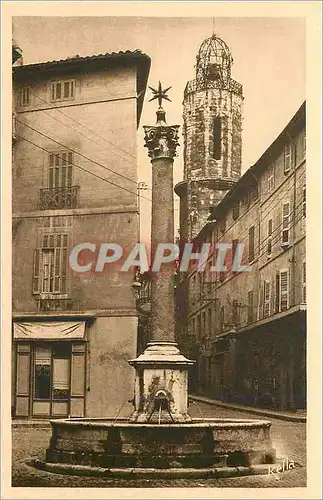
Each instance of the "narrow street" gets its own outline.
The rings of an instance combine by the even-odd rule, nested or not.
[[[12,486],[39,487],[94,487],[121,488],[206,487],[234,487],[238,488],[251,487],[306,487],[306,424],[285,421],[277,419],[270,419],[272,423],[272,440],[278,456],[287,458],[296,462],[297,466],[294,470],[273,475],[201,480],[194,479],[158,480],[152,479],[146,480],[107,479],[91,477],[81,477],[52,474],[34,469],[24,464],[25,460],[30,457],[44,458],[44,453],[50,438],[50,429],[30,428],[13,428],[13,467]],[[225,409],[202,403],[192,403],[190,407],[191,416],[199,417],[238,418],[257,419],[256,415]]]

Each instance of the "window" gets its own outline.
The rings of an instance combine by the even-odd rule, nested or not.
[[[278,272],[276,273],[275,288],[275,313],[278,313],[280,309],[280,273]]]
[[[253,321],[253,316],[254,298],[254,294],[252,290],[250,291],[248,291],[248,323],[252,323]]]
[[[255,247],[254,249],[255,243],[255,227],[253,226],[252,225],[249,229],[249,263],[253,261],[255,257]]]
[[[249,205],[249,193],[247,193],[243,195],[241,202],[242,207],[248,207]]]
[[[192,320],[192,333],[195,337],[196,335],[196,320],[195,316]]]
[[[263,287],[264,293],[264,302],[263,317],[265,318],[269,316],[270,315],[270,311],[271,291],[271,285],[270,281],[264,281],[264,289]]]
[[[222,332],[224,330],[224,326],[225,312],[224,306],[221,306],[220,313],[220,326]]]
[[[216,117],[213,121],[213,148],[212,155],[213,159],[217,160],[221,159],[221,119],[220,117]]]
[[[213,328],[212,319],[212,310],[210,307],[208,310],[208,331],[210,335],[211,333]]]
[[[232,239],[232,252],[231,267],[233,267],[236,254],[239,242],[239,240],[238,239],[234,239],[233,241]]]
[[[282,240],[281,245],[284,246],[288,246],[290,242],[290,202],[284,202],[282,206]]]
[[[257,200],[258,198],[258,186],[254,186],[251,191],[250,194],[250,201],[253,202]]]
[[[49,188],[59,188],[61,187],[66,188],[72,186],[73,166],[73,152],[62,152],[58,154],[49,154],[49,173],[48,184]]]
[[[51,100],[54,101],[70,100],[74,99],[75,89],[75,80],[68,80],[64,81],[60,81],[54,82],[51,85]]]
[[[238,219],[239,215],[239,201],[236,201],[234,204],[232,212],[232,216],[233,220],[234,220]]]
[[[34,360],[35,358],[34,375],[34,395],[35,399],[50,399],[51,391],[51,351],[49,347],[43,347],[37,346],[35,349]]]
[[[196,276],[195,274],[192,278],[192,302],[193,306],[195,304],[196,296]]]
[[[285,145],[284,150],[284,173],[288,173],[291,169],[291,152],[292,154],[291,144],[289,143]]]
[[[47,346],[35,346],[34,351],[34,400],[65,400],[70,398],[70,374],[71,352],[71,344],[67,343],[57,343]]]
[[[302,303],[306,303],[306,261],[303,261],[302,264]]]
[[[203,320],[202,327],[203,331],[202,332],[202,336],[205,337],[206,335],[206,313],[207,312],[203,311],[202,316]]]
[[[273,220],[271,219],[270,218],[267,222],[267,256],[270,257],[272,253],[272,243],[273,225]]]
[[[200,338],[201,336],[201,315],[199,314],[197,318],[197,337]]]
[[[281,270],[280,273],[280,310],[281,312],[287,310],[289,307],[289,274],[288,270]]]
[[[226,229],[226,221],[224,216],[220,221],[220,226],[219,228],[221,233],[224,233]]]
[[[238,302],[237,300],[233,300],[232,303],[232,324],[235,326],[237,326],[239,321],[239,307]]]
[[[48,233],[43,235],[42,247],[34,251],[34,266],[33,289],[33,294],[46,293],[66,293],[67,289],[66,279],[67,269],[67,258],[68,234],[52,234]]]
[[[29,105],[30,103],[30,91],[29,87],[25,87],[27,88],[22,89],[21,94],[21,105],[24,106]]]
[[[268,192],[270,192],[274,189],[275,185],[275,174],[274,165],[273,165],[269,168],[268,173]]]

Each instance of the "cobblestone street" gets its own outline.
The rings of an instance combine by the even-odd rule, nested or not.
[[[81,477],[52,474],[34,469],[24,464],[27,458],[44,458],[44,452],[49,442],[50,436],[50,429],[17,427],[13,429],[13,463],[12,486],[39,487],[86,487],[90,488],[97,487],[139,488],[186,487],[234,487],[238,488],[251,487],[306,487],[306,424],[286,421],[271,418],[272,424],[272,436],[273,444],[277,451],[277,456],[296,461],[297,467],[293,470],[272,475],[200,480],[194,479],[159,480],[151,479],[132,480],[124,479],[109,479],[90,477]],[[202,415],[206,417],[233,418],[257,418],[257,416],[246,413],[221,408],[202,403],[193,403],[190,407],[191,416],[198,417]]]

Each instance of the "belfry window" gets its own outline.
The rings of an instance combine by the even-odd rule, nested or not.
[[[219,160],[221,157],[221,119],[220,117],[216,117],[213,121],[213,147],[212,156],[215,160]]]

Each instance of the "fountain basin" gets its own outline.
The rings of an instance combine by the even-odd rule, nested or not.
[[[183,469],[188,468],[201,469],[219,467],[225,468],[248,467],[263,464],[271,464],[275,462],[275,451],[272,447],[270,435],[270,422],[261,420],[215,419],[194,419],[186,423],[133,423],[126,419],[121,420],[74,418],[51,421],[52,433],[49,447],[46,452],[46,464],[61,464],[99,468],[126,468]]]

